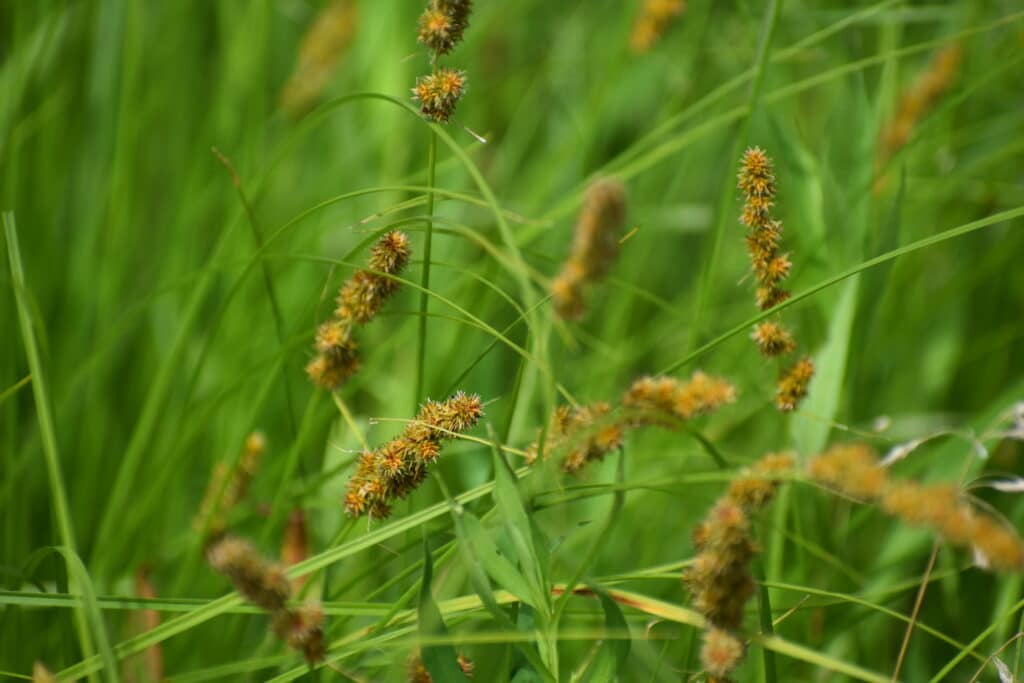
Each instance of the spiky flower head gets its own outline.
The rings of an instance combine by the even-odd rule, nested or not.
[[[772,454],[766,455],[741,475],[733,479],[729,486],[727,493],[728,497],[746,511],[755,511],[764,508],[773,498],[783,478],[793,471],[795,463],[793,455],[788,453]]]
[[[445,68],[441,68],[433,73],[419,78],[413,91],[414,97],[420,104],[421,112],[427,118],[439,123],[447,123],[454,111],[459,100],[464,93],[466,86],[466,75],[463,71]]]
[[[318,386],[330,391],[336,390],[351,376],[357,372],[361,364],[356,353],[356,343],[350,339],[337,353],[319,354],[309,361],[306,366],[306,372],[312,382]]]
[[[774,321],[764,321],[755,327],[751,336],[763,355],[767,357],[773,357],[790,353],[797,345],[788,330],[779,323]]]
[[[210,545],[206,552],[207,560],[214,569],[228,578],[239,592],[251,602],[270,612],[282,610],[291,594],[291,585],[285,576],[283,566],[265,560],[249,542],[234,536],[225,536]]]
[[[347,485],[344,506],[350,516],[370,515],[375,518],[384,518],[390,514],[390,505],[393,500],[405,498],[426,479],[429,466],[439,458],[441,443],[474,426],[483,414],[483,405],[479,396],[459,391],[444,402],[427,400],[414,421],[408,423],[402,435],[363,455]]]
[[[311,603],[302,606],[295,610],[279,610],[272,615],[272,630],[276,636],[286,643],[290,648],[302,653],[307,662],[314,664],[323,661],[326,654],[327,646],[324,635],[323,626],[325,619],[323,611],[319,604]]]
[[[408,263],[411,253],[410,241],[407,235],[400,231],[390,231],[380,238],[372,249],[369,263],[370,269],[389,274],[396,274],[402,272]]]
[[[469,17],[471,9],[471,0],[432,0],[425,9],[419,20],[419,33],[418,40],[429,48],[438,56],[448,54],[462,39],[469,22]]]
[[[778,382],[776,394],[776,405],[783,412],[794,410],[807,394],[808,386],[815,372],[814,364],[810,358],[805,357],[799,360],[781,376]]]
[[[388,300],[399,289],[399,282],[387,276],[400,274],[408,263],[411,251],[408,238],[404,233],[393,231],[384,235],[373,247],[368,264],[372,270],[359,270],[344,284],[338,294],[336,314],[339,324],[362,325],[372,320]]]
[[[738,666],[744,654],[744,645],[735,635],[723,629],[713,628],[705,631],[700,656],[702,665],[709,674],[715,677],[726,677]]]
[[[776,193],[775,179],[771,160],[761,148],[755,146],[746,150],[741,161],[741,169],[738,175],[738,187],[745,195],[748,203],[767,212]],[[748,222],[748,227],[756,227]]]
[[[873,501],[883,494],[888,484],[888,471],[880,465],[877,455],[871,447],[860,443],[833,445],[825,452],[812,458],[807,464],[807,473],[813,479],[847,496],[865,501]]]

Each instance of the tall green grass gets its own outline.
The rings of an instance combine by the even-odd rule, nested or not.
[[[1024,475],[1019,439],[1003,438],[1009,409],[1024,398],[1022,114],[1024,13],[1014,2],[774,2],[694,0],[650,53],[631,54],[628,31],[639,1],[477,3],[465,43],[445,62],[468,71],[471,86],[447,128],[422,121],[407,93],[428,62],[414,41],[418,3],[360,1],[358,32],[314,111],[293,122],[277,104],[301,40],[322,2],[233,3],[13,0],[0,6],[0,198],[5,227],[0,286],[0,678],[25,679],[38,659],[65,679],[118,680],[124,659],[158,645],[170,680],[403,680],[408,656],[419,647],[440,681],[454,650],[475,660],[477,681],[674,681],[696,674],[703,616],[692,610],[679,573],[695,556],[690,532],[735,473],[767,451],[794,449],[804,458],[839,440],[867,440],[880,450],[934,435],[895,468],[898,475],[976,482]],[[1000,680],[992,655],[1020,676],[1021,576],[983,573],[966,554],[942,544],[928,573],[933,537],[794,481],[756,522],[762,598],[748,605],[749,653],[738,680],[891,680],[909,628],[899,680]],[[231,461],[254,429],[267,433],[269,452],[231,527],[274,556],[291,509],[307,511],[312,551],[290,574],[311,576],[307,592],[325,605],[331,666],[312,671],[268,634],[266,621],[205,565],[192,523],[214,463]],[[547,466],[523,468],[524,452],[557,404],[615,399],[635,376],[664,371],[680,377],[698,368],[730,378],[741,390],[737,403],[680,431],[635,430],[624,449],[574,480]],[[747,335],[759,315],[751,300],[734,177],[739,151],[757,143],[775,158],[794,296],[780,307],[820,369],[805,405],[788,417],[771,406],[776,367],[761,361]],[[484,424],[449,447],[423,486],[384,521],[346,520],[339,499],[358,453],[394,437],[416,401],[458,389],[479,393],[487,403]],[[372,241],[391,228],[408,232],[415,250],[400,293],[359,337],[364,367],[334,398],[314,390],[302,375],[316,326],[330,314],[338,285],[363,263]],[[628,237],[610,277],[594,289],[587,318],[576,324],[554,318],[547,289],[569,247],[573,222],[588,182],[610,174],[628,186]],[[952,85],[915,127],[909,143],[878,167],[878,137],[935,51],[956,41],[964,59]],[[1024,505],[1016,494],[976,486],[970,492],[1021,529]],[[159,598],[136,597],[132,576],[147,565]],[[160,612],[162,624],[143,634],[134,625],[143,608]]]

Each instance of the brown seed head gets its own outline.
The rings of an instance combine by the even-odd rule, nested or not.
[[[625,220],[625,188],[620,182],[610,179],[603,179],[594,182],[587,190],[582,208],[577,221],[569,257],[552,284],[552,294],[557,311],[562,318],[573,319],[581,317],[585,309],[584,288],[606,276],[615,262],[619,249],[620,232]]]
[[[788,330],[779,323],[772,321],[763,321],[756,326],[751,336],[764,357],[774,357],[786,354],[795,349],[796,344]]]
[[[459,100],[464,93],[466,85],[466,76],[464,71],[442,68],[433,73],[419,78],[413,91],[414,97],[420,104],[422,114],[429,119],[439,123],[447,123],[452,115]]]
[[[290,582],[285,578],[283,566],[265,560],[250,543],[240,538],[232,536],[225,536],[210,545],[207,549],[207,560],[214,569],[228,578],[239,592],[251,602],[271,612],[283,609],[291,593]]]
[[[814,374],[815,369],[811,359],[806,357],[799,360],[780,377],[777,387],[776,398],[776,406],[782,411],[793,411],[806,396],[809,384]]]
[[[741,641],[730,632],[719,628],[713,628],[705,631],[700,655],[702,665],[707,672],[713,676],[726,677],[738,666],[744,655],[744,647]]]
[[[813,458],[807,464],[807,473],[811,478],[848,496],[865,501],[874,501],[884,493],[888,484],[888,472],[880,466],[875,452],[868,445],[857,443],[834,445],[824,453]]]
[[[471,0],[432,0],[421,16],[419,22],[419,33],[418,40],[429,48],[438,56],[448,54],[462,40],[464,32],[468,26],[471,9]]]

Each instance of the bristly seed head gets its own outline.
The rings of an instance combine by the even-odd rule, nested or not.
[[[552,297],[556,311],[562,318],[573,319],[581,317],[585,311],[584,292],[585,286],[602,278],[610,271],[618,254],[620,233],[625,220],[626,201],[625,188],[620,181],[610,179],[594,181],[587,190],[575,229],[570,255],[559,274],[552,283]]]
[[[363,455],[347,485],[344,505],[347,513],[352,516],[370,515],[375,518],[384,518],[390,514],[392,500],[405,498],[426,479],[428,467],[439,458],[441,443],[474,426],[483,414],[483,405],[479,396],[466,394],[460,391],[443,402],[427,400],[414,420],[408,423],[402,435]]]
[[[780,323],[772,321],[764,321],[755,327],[751,336],[761,352],[766,357],[774,357],[786,354],[795,349],[796,344],[791,335]]]
[[[780,411],[786,412],[794,410],[807,394],[808,386],[815,372],[815,368],[811,359],[806,357],[799,360],[781,376],[778,382],[776,396],[776,404]]]
[[[414,98],[419,102],[422,115],[438,123],[448,123],[460,98],[464,93],[466,86],[466,76],[464,71],[442,68],[434,73],[418,78],[416,86],[413,90]]]
[[[462,39],[465,31],[469,24],[469,17],[472,7],[471,0],[432,0],[424,11],[419,20],[419,33],[418,40],[429,48],[438,56],[448,54]]]

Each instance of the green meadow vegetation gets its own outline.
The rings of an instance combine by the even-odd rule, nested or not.
[[[1024,252],[1024,6],[1014,0],[815,2],[804,0],[421,0],[5,0],[0,14],[0,680],[177,681],[623,681],[999,681],[1024,681]]]

